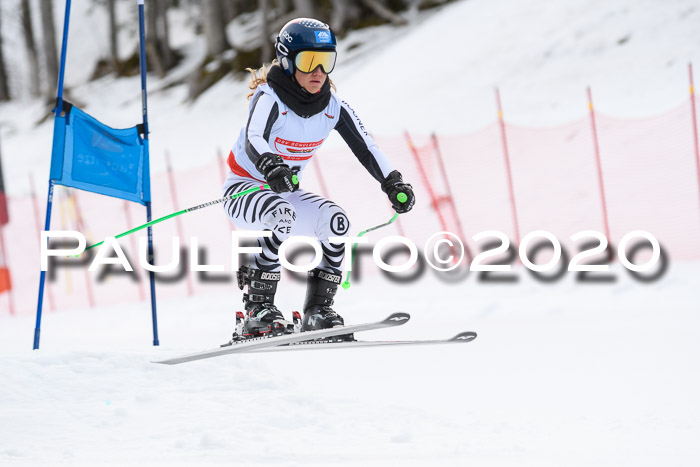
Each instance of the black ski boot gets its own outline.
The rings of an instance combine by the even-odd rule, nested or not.
[[[302,331],[309,331],[330,328],[344,325],[344,321],[342,317],[331,308],[334,302],[333,298],[341,281],[341,275],[326,272],[319,269],[314,269],[308,272],[307,289],[304,307],[304,316],[302,326]],[[352,334],[338,336],[337,340],[354,340]]]
[[[274,296],[281,276],[279,272],[267,272],[243,266],[237,271],[238,286],[242,291],[246,284],[249,292],[243,295],[245,314],[240,338],[246,338],[260,336],[270,333],[274,335],[283,334],[286,330],[286,322],[283,315],[274,304]],[[238,333],[234,333],[235,340]]]

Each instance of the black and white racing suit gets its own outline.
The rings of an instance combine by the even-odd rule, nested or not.
[[[332,93],[329,103],[323,111],[308,118],[301,117],[286,106],[270,86],[263,84],[258,87],[250,102],[248,122],[241,132],[228,158],[228,164],[231,170],[223,187],[224,197],[265,184],[264,176],[255,168],[255,161],[264,153],[279,154],[291,168],[298,170],[299,181],[303,179],[304,169],[333,129],[337,130],[354,154],[374,178],[381,182],[393,169],[387,158],[368,133],[351,107]],[[278,250],[282,242],[292,235],[316,236],[323,249],[323,258],[318,267],[329,272],[340,273],[345,246],[328,242],[330,237],[348,236],[350,223],[344,210],[332,201],[310,192],[301,189],[295,192],[278,194],[270,190],[258,191],[228,201],[223,205],[229,218],[240,229],[271,231],[272,237],[257,240],[262,252],[253,256],[250,266],[265,271],[275,272],[280,270]]]

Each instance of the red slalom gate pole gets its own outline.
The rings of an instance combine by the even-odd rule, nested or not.
[[[465,252],[467,256],[468,263],[472,263],[473,256],[466,243],[466,237],[459,214],[457,209],[455,200],[449,182],[441,151],[439,145],[437,135],[432,132],[431,139],[434,151],[437,157],[438,163],[446,190],[453,216],[457,224],[458,231],[460,238],[464,239],[465,245]]]
[[[33,174],[29,174],[30,191],[30,195],[32,199],[32,205],[34,214],[35,226],[37,233],[37,237],[41,238],[41,219],[40,215],[38,202],[34,183]],[[45,290],[49,307],[49,309],[51,312],[55,311],[55,307],[51,284],[50,281],[47,281]]]
[[[693,72],[692,63],[690,63],[689,66],[690,94],[692,117],[694,141],[694,149],[696,158],[696,162],[698,181],[699,197],[700,195],[700,146],[698,132],[697,118],[695,96],[694,89]]]
[[[504,119],[499,89],[497,87],[495,90],[497,104],[499,124],[504,155],[509,192],[509,196],[511,204],[512,220],[515,233],[515,242],[518,246],[520,242],[520,233],[518,216],[511,169],[509,152],[508,148],[505,124]]]
[[[126,225],[133,225],[131,217],[129,201],[124,200],[124,211],[125,215]],[[139,276],[138,284],[139,298],[140,301],[145,301],[146,297],[144,287]],[[132,250],[134,254],[138,255],[138,246],[135,237],[131,237],[131,244]]]
[[[82,212],[79,205],[77,193],[77,190],[71,190],[69,196],[73,201],[75,209],[76,215],[77,227],[79,231],[83,232],[87,232],[85,224],[83,220]],[[94,308],[96,304],[94,293],[91,280],[90,274],[87,268],[84,270],[84,274],[86,285],[86,289],[90,308]]]
[[[413,143],[408,132],[404,132],[406,141],[413,155],[419,170],[424,187],[427,189],[432,205],[436,212],[441,226],[444,231],[447,231],[447,224],[439,208],[437,198],[433,190],[425,170],[420,159],[418,152]]]
[[[11,274],[11,270],[5,248],[4,233],[4,227],[0,226],[0,253],[3,259],[5,268],[7,272],[7,283],[8,287],[7,291],[8,295],[8,302],[10,315],[15,315],[14,300],[12,288]]]
[[[596,162],[599,186],[603,216],[604,226],[606,238],[610,241],[611,239],[608,214],[603,175],[598,138],[594,106],[593,104],[591,88],[588,86],[587,91],[589,105],[591,126],[594,146],[594,151]]]
[[[165,154],[170,189],[171,191],[171,198],[174,204],[174,208],[178,208],[179,204],[177,196],[177,191],[175,185],[174,175],[172,169],[170,156],[168,151],[166,151]],[[194,291],[191,274],[187,273],[186,277],[188,293],[189,296],[193,295]],[[178,217],[176,220],[176,226],[179,238],[184,240],[184,234],[181,220]]]
[[[406,141],[413,155],[419,170],[423,184],[427,190],[433,207],[438,217],[441,228],[445,231],[447,231],[447,225],[438,204],[438,200],[431,185],[425,169],[422,164],[417,150],[413,143],[409,133],[404,131]]]
[[[434,191],[426,171],[421,161],[418,151],[413,143],[413,142],[408,131],[405,131],[404,134],[406,141],[413,155],[420,173],[423,185],[428,192],[433,208],[435,211],[439,221],[442,231],[448,232],[447,223],[440,208],[439,200]],[[452,254],[455,255],[456,251],[452,246]]]

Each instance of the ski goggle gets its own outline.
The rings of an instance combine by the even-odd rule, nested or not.
[[[334,68],[336,59],[336,51],[318,50],[305,50],[307,51],[302,51],[297,54],[294,61],[296,69],[303,73],[311,73],[320,65],[327,75],[332,72]]]

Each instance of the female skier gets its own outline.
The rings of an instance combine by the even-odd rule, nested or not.
[[[304,331],[344,325],[343,318],[332,309],[333,298],[341,281],[341,269],[344,253],[344,245],[329,242],[329,237],[346,237],[350,227],[345,211],[333,202],[301,189],[299,184],[305,167],[334,128],[338,132],[368,172],[378,181],[397,212],[409,212],[415,202],[411,186],[403,182],[401,174],[393,168],[349,105],[337,97],[327,75],[333,71],[336,59],[336,38],[329,26],[315,19],[299,18],[284,25],[275,42],[277,60],[270,65],[251,71],[248,120],[241,132],[228,158],[230,172],[223,188],[225,198],[267,182],[271,190],[258,191],[227,201],[224,206],[232,223],[242,229],[270,231],[272,236],[257,239],[262,252],[253,256],[249,267],[243,266],[238,270],[238,284],[242,291],[246,284],[249,292],[243,295],[245,314],[243,333],[246,337],[282,331],[284,317],[273,303],[280,275],[278,250],[282,242],[292,235],[316,236],[322,247],[323,257],[318,267],[309,271],[302,326]],[[397,197],[400,192],[406,195],[400,203]]]

